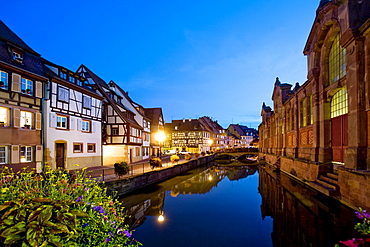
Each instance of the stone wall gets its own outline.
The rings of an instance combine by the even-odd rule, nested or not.
[[[340,188],[340,193],[342,202],[355,208],[361,207],[365,209],[370,209],[370,171],[357,171],[350,169],[342,168],[338,168],[338,184]]]
[[[300,179],[301,179],[309,181],[314,181],[319,175],[327,173],[332,171],[331,164],[317,164],[313,162],[308,161],[299,159],[294,159],[286,157],[281,157],[280,164],[280,169],[284,172],[294,176]]]
[[[185,163],[179,164],[169,168],[160,170],[154,170],[137,176],[109,182],[106,182],[106,186],[108,187],[108,191],[112,192],[113,191],[117,191],[119,195],[123,195],[133,191],[147,186],[170,178],[197,167],[210,162],[214,160],[214,155],[210,155],[212,156],[207,156],[196,159],[191,160]]]

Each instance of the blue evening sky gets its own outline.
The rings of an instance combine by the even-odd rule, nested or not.
[[[125,0],[72,0],[57,1],[35,0],[4,0],[1,19],[30,46],[48,60],[74,71],[83,63],[108,83],[112,79],[130,94],[132,99],[146,108],[162,107],[166,122],[176,119],[210,116],[225,128],[233,122],[257,128],[261,120],[260,114],[262,102],[271,105],[271,96],[276,76],[283,82],[294,84],[298,81],[301,85],[306,79],[307,71],[306,58],[302,52],[314,19],[319,0],[300,1],[294,0],[160,0],[156,1],[144,0],[129,1]]]

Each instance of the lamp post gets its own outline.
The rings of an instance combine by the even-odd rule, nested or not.
[[[165,139],[165,135],[164,131],[160,131],[156,133],[155,137],[157,141],[158,141],[160,146],[159,151],[159,156],[160,158],[162,153],[161,149],[161,146],[162,144]]]

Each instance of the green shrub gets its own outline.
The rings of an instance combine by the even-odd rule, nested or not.
[[[130,167],[127,163],[127,162],[122,161],[120,162],[116,162],[114,165],[116,175],[121,176],[125,175],[126,174],[130,171]]]
[[[94,179],[86,178],[85,170],[70,172],[62,170],[53,171],[47,166],[44,172],[39,174],[34,171],[28,172],[23,171],[16,173],[5,167],[0,174],[0,242],[7,246],[89,246],[141,246],[141,244],[130,238],[132,233],[128,231],[128,226],[124,224],[123,208],[118,200],[106,195],[106,189]]]

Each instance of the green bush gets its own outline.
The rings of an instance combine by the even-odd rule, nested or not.
[[[131,235],[124,221],[123,208],[118,200],[106,195],[106,189],[94,179],[87,178],[84,169],[72,173],[64,170],[53,171],[48,166],[43,173],[30,172],[22,171],[14,174],[9,168],[4,167],[0,174],[0,242],[7,246],[58,246],[142,246],[137,240],[130,239]]]
[[[130,167],[127,163],[127,162],[122,161],[120,162],[116,162],[114,165],[116,175],[121,176],[125,175],[126,174],[130,171]]]

